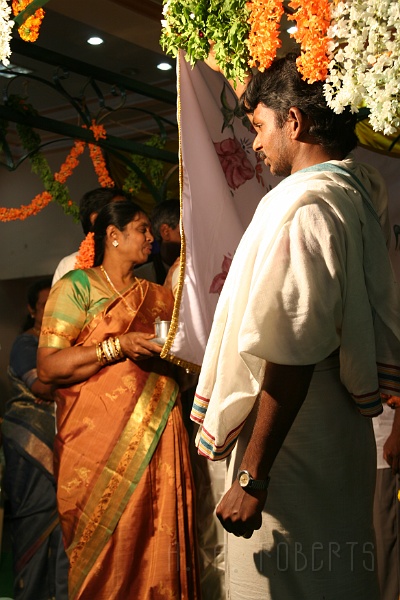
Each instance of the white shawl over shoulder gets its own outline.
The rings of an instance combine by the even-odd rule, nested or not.
[[[340,347],[340,377],[363,415],[374,416],[382,411],[380,393],[400,395],[400,345],[399,290],[389,261],[384,231],[388,228],[386,190],[380,175],[370,166],[359,164],[350,157],[343,161],[331,161],[296,173],[284,180],[262,199],[238,247],[217,306],[200,376],[191,418],[201,425],[197,439],[198,451],[214,460],[222,459],[230,453],[261,389],[266,362],[288,365],[304,365],[318,363]]]

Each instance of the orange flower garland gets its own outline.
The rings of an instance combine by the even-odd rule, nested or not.
[[[328,68],[329,62],[327,54],[328,41],[327,32],[330,22],[330,0],[291,0],[289,7],[297,11],[292,15],[288,15],[287,19],[296,21],[297,27],[297,32],[291,35],[301,45],[301,54],[297,61],[297,66],[298,70],[309,83],[325,80],[328,74]]]
[[[281,45],[281,41],[279,37],[280,21],[284,11],[282,0],[254,0],[246,3],[246,8],[251,11],[248,22],[251,26],[249,37],[247,42],[251,59],[248,63],[250,67],[257,67],[261,72],[269,68],[276,55],[277,50]]]
[[[60,183],[64,184],[69,176],[72,175],[73,171],[79,165],[78,157],[83,153],[86,143],[80,140],[76,140],[72,148],[65,161],[62,165],[59,172],[54,174],[54,179]]]
[[[41,8],[40,8],[35,11],[35,13],[27,18],[22,25],[18,28],[18,32],[21,38],[25,41],[33,42],[36,41],[39,35],[39,30],[43,19],[45,15],[45,11]],[[12,5],[13,14],[16,16],[26,8],[33,0],[13,0]]]
[[[29,217],[37,214],[50,203],[53,198],[51,192],[45,191],[36,196],[29,205],[22,205],[18,208],[10,208],[0,207],[0,222],[7,222],[17,220],[24,220]],[[63,185],[79,163],[78,158],[84,150],[86,142],[80,140],[76,140],[65,161],[61,166],[59,172],[54,174],[54,180]],[[88,144],[94,168],[98,178],[101,187],[114,187],[115,183],[111,178],[108,173],[102,153],[100,148],[92,144]],[[93,121],[90,128],[93,132],[95,139],[103,139],[107,136],[105,129],[102,125],[98,125]],[[68,203],[70,206],[74,203],[70,199]]]
[[[95,253],[94,234],[93,232],[89,232],[85,238],[81,243],[79,249],[74,268],[79,269],[89,268],[93,266]]]
[[[93,144],[89,144],[89,150],[93,165],[99,181],[101,187],[114,187],[115,183],[114,182],[109,175],[102,152],[101,148],[98,146]],[[100,139],[106,139],[106,134],[105,129],[102,125],[98,125],[93,121],[90,128],[92,131],[97,142]]]
[[[0,208],[0,222],[6,222],[16,220],[25,220],[26,218],[37,214],[44,208],[49,204],[52,199],[52,195],[49,192],[45,191],[36,196],[29,205],[23,205],[19,208]]]

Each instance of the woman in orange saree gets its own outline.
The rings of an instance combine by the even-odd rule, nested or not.
[[[152,240],[149,221],[140,208],[126,200],[106,206],[98,215],[95,226],[96,255],[94,268],[70,272],[54,286],[45,310],[38,359],[39,376],[60,386],[57,393],[57,435],[55,444],[58,505],[65,547],[70,561],[69,594],[70,600],[160,600],[164,599],[195,600],[199,598],[194,513],[194,497],[186,433],[182,420],[176,367],[159,358],[161,347],[153,342],[153,323],[156,318],[167,321],[171,318],[173,303],[172,294],[168,289],[134,277],[132,268],[148,259]]]

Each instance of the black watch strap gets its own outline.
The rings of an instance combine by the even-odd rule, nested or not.
[[[240,485],[242,487],[245,489],[260,490],[264,490],[268,489],[270,478],[268,477],[264,480],[258,480],[253,478],[250,473],[246,470],[240,470],[237,477]]]

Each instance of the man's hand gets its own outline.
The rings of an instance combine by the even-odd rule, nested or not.
[[[216,513],[218,518],[225,529],[230,533],[247,538],[251,537],[255,530],[260,529],[262,524],[262,512],[267,498],[268,490],[251,490],[246,491],[241,488],[238,481],[235,481],[229,490],[223,497],[217,508]]]

